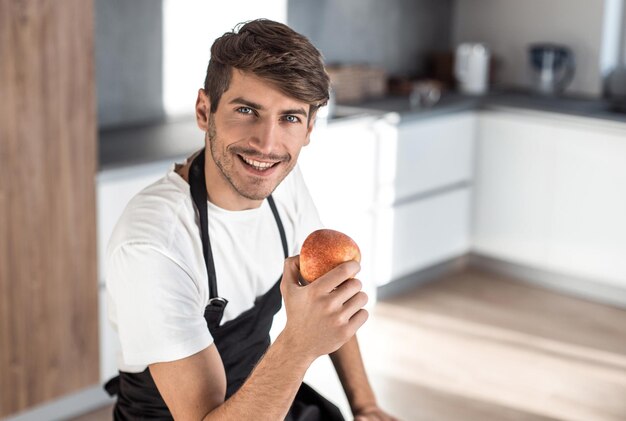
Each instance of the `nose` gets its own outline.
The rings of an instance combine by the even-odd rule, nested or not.
[[[269,155],[274,151],[276,143],[278,142],[279,128],[278,126],[279,122],[270,120],[270,119],[259,122],[256,126],[253,134],[250,139],[250,145],[264,155]]]

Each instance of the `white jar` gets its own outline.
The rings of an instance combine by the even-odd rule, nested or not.
[[[457,80],[460,92],[473,95],[479,95],[484,94],[488,91],[489,73],[489,66],[491,54],[486,45],[479,43],[462,43],[457,47],[455,56],[454,73]]]

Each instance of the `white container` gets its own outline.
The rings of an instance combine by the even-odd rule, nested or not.
[[[454,73],[458,83],[458,87],[461,92],[466,94],[477,95],[485,94],[488,90],[489,73],[490,53],[488,49],[484,44],[476,43],[462,43],[457,47],[455,57]]]

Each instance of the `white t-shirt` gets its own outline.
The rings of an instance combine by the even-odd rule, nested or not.
[[[208,277],[202,251],[199,223],[190,193],[189,184],[175,172],[173,164],[165,176],[143,190],[130,201],[115,227],[106,251],[106,281],[109,319],[119,336],[121,346],[118,367],[122,372],[141,372],[151,363],[177,360],[194,354],[209,346],[213,341],[203,315],[209,299]],[[209,233],[216,270],[218,293],[229,301],[221,323],[231,320],[253,306],[256,297],[265,294],[282,275],[284,256],[280,235],[269,204],[266,199],[259,208],[245,211],[227,211],[208,202]],[[309,233],[321,227],[321,222],[297,165],[274,192],[273,196],[285,230],[290,255],[298,254],[302,243]]]

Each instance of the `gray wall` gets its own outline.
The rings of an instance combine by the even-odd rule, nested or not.
[[[530,42],[550,40],[571,45],[577,57],[577,74],[568,92],[596,95],[601,91],[600,62],[605,0],[285,0],[287,4],[287,24],[308,37],[323,53],[327,62],[368,63],[383,66],[390,74],[419,75],[425,71],[425,59],[429,52],[449,49],[461,41],[480,41],[488,43],[502,63],[498,80],[504,85],[527,87],[529,81],[526,47]],[[163,10],[164,0],[96,0],[96,39],[95,44],[99,126],[103,128],[137,124],[164,119],[164,99],[163,38],[165,18]],[[192,9],[199,17],[206,14],[205,8],[210,8],[213,21],[241,21],[229,15],[236,13],[232,6],[224,5],[221,11],[203,2],[196,2]],[[183,68],[205,69],[206,56],[200,64],[189,64],[185,61],[168,59]],[[201,79],[182,76],[177,79],[193,79],[192,98],[184,104],[192,104]],[[190,41],[184,41],[185,31],[176,29],[181,47],[189,47]],[[193,36],[206,45],[214,36]],[[188,10],[189,4],[180,3],[178,8]],[[268,6],[264,6],[265,14],[271,14]],[[196,55],[197,49],[188,48]]]
[[[130,125],[158,120],[164,117],[162,98],[162,2],[158,0],[95,0],[96,33],[95,42],[98,119],[100,128]]]
[[[453,41],[455,45],[460,42],[469,41],[486,42],[501,61],[498,77],[499,84],[520,87],[528,87],[530,79],[527,56],[527,44],[548,41],[566,44],[572,48],[576,57],[577,67],[575,77],[567,92],[596,96],[601,93],[602,79],[600,65],[604,12],[604,0],[456,0],[453,16]]]
[[[291,27],[307,36],[320,49],[328,63],[342,62],[347,63],[367,63],[383,66],[389,73],[409,75],[422,73],[425,69],[425,58],[427,53],[434,50],[444,50],[450,47],[450,39],[452,0],[288,0],[287,22]]]

